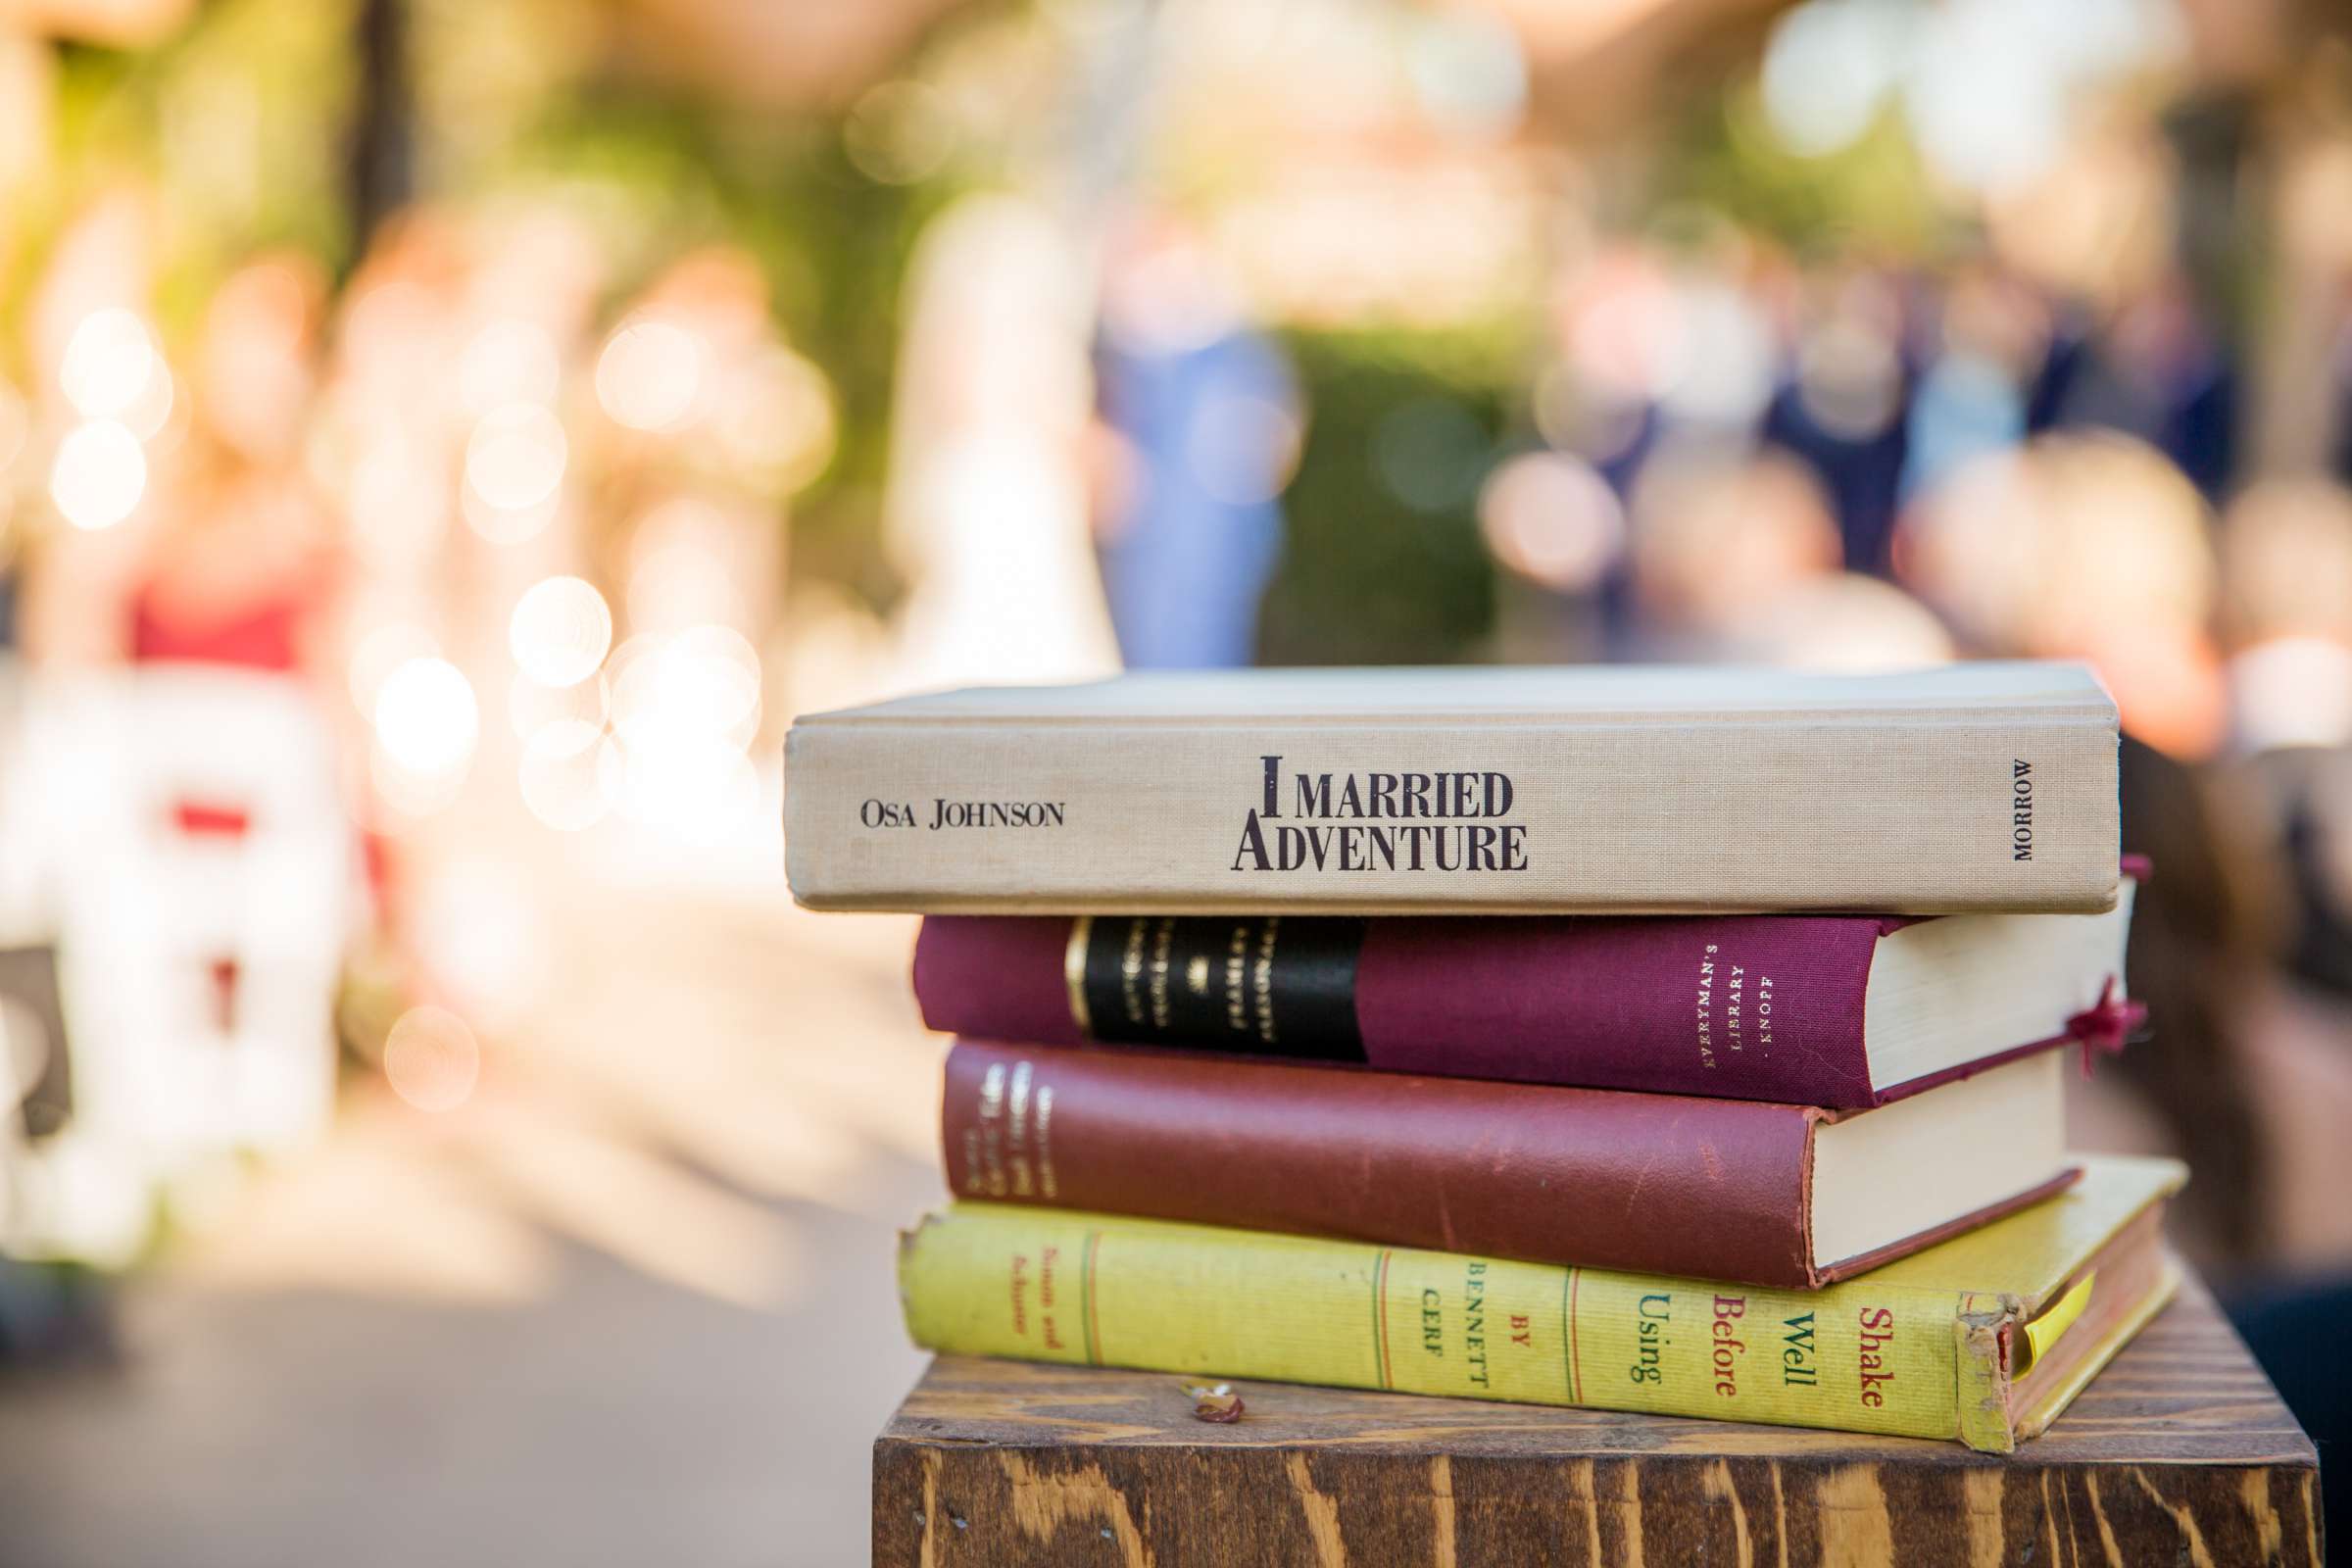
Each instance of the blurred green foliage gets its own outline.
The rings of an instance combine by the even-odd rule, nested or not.
[[[1963,238],[1950,209],[1936,199],[1935,187],[1897,112],[1883,111],[1865,133],[1838,152],[1816,157],[1791,152],[1770,129],[1753,75],[1726,91],[1689,93],[1687,112],[1667,122],[1645,206],[1671,214],[1679,208],[1714,213],[1775,240],[1802,259],[1879,254],[1912,257],[1933,253]]]
[[[1482,477],[1516,440],[1524,384],[1508,342],[1489,332],[1386,330],[1295,332],[1284,339],[1297,370],[1309,422],[1296,476],[1283,497],[1288,528],[1286,555],[1261,608],[1258,662],[1275,664],[1457,662],[1475,656],[1494,619],[1494,571],[1479,532],[1476,505]]]
[[[842,582],[877,604],[895,592],[877,538],[905,264],[924,223],[958,188],[952,173],[895,185],[862,174],[843,154],[841,112],[744,107],[690,81],[653,80],[612,58],[591,15],[553,0],[495,7],[418,0],[410,6],[405,67],[415,102],[389,106],[412,151],[418,199],[462,204],[518,199],[561,204],[590,222],[615,306],[687,251],[721,244],[748,254],[763,274],[783,336],[823,369],[836,397],[837,440],[831,465],[793,504],[795,567]],[[259,249],[290,246],[345,276],[358,261],[347,166],[362,69],[358,0],[214,0],[172,39],[140,51],[59,43],[51,159],[36,183],[17,193],[0,257],[0,330],[19,335],[26,303],[67,221],[111,182],[131,175],[158,196],[158,314],[168,337],[185,331],[227,270]]]
[[[771,311],[788,341],[821,368],[834,390],[838,427],[835,454],[824,473],[793,502],[793,570],[841,582],[877,605],[895,592],[877,540],[905,268],[924,224],[956,192],[945,178],[899,186],[871,180],[844,159],[838,117],[760,113],[636,85],[605,84],[550,101],[540,122],[469,181],[477,190],[561,191],[596,224],[616,300],[640,288],[672,260],[700,246],[722,244],[739,249],[758,265],[769,290]]]
[[[128,177],[151,186],[157,194],[157,314],[168,336],[187,327],[226,272],[259,249],[292,248],[335,267],[347,260],[352,236],[341,197],[343,135],[356,74],[351,43],[353,0],[216,0],[176,36],[152,49],[133,51],[58,43],[49,159],[25,187],[11,193],[6,255],[0,259],[0,315],[12,338],[22,330],[24,306],[64,226],[94,195]]]

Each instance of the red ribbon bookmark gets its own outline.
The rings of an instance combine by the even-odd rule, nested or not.
[[[2118,1054],[2147,1024],[2147,1008],[2143,1003],[2119,994],[2117,979],[2111,975],[2104,981],[2099,998],[2091,1007],[2072,1015],[2066,1022],[2066,1033],[2081,1043],[2082,1077],[2090,1078],[2096,1054]]]

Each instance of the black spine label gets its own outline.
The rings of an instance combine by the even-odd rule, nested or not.
[[[1072,1009],[1090,1037],[1100,1042],[1200,1047],[1268,1055],[1359,1062],[1365,1058],[1355,1009],[1355,982],[1367,922],[1349,918],[1141,916],[1082,920],[1072,934]]]

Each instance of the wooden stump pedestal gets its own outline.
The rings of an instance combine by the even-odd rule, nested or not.
[[[2316,1451],[2202,1288],[2193,1283],[2086,1391],[2050,1432],[2006,1457],[1974,1453],[1955,1444],[1240,1382],[1248,1413],[1231,1426],[1199,1422],[1175,1376],[959,1358],[936,1361],[874,1445],[872,1558],[877,1565],[1078,1565],[1531,1568],[1545,1564],[2318,1564],[2323,1556]]]

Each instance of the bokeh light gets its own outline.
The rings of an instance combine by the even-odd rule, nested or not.
[[[175,423],[184,422],[185,404],[177,395],[176,379],[159,357],[153,369],[129,404],[120,414],[121,422],[143,442],[156,443],[170,431]],[[167,447],[172,443],[166,439],[159,444]]]
[[[757,651],[731,627],[706,623],[665,635],[642,634],[616,649],[611,661],[612,740],[597,753],[598,783],[607,801],[626,819],[692,845],[720,843],[747,824],[757,808],[760,782],[745,753],[761,713],[761,672]],[[561,737],[565,760],[578,756],[567,748],[580,737],[573,730]]]
[[[95,419],[74,427],[59,443],[50,473],[50,496],[60,514],[77,529],[96,530],[111,527],[126,519],[138,507],[149,482],[146,455],[135,433],[113,419]]]
[[[136,314],[120,306],[94,311],[79,323],[70,339],[59,371],[59,385],[69,402],[86,419],[121,418],[148,394],[150,383],[165,372],[151,330]]]
[[[560,487],[547,493],[540,501],[520,508],[502,508],[485,499],[481,493],[468,483],[460,497],[460,510],[470,529],[479,537],[495,545],[514,545],[543,537],[562,512],[563,495]]]
[[[717,738],[737,733],[758,717],[761,685],[760,662],[748,641],[730,627],[703,624],[666,637],[637,639],[623,650],[630,658],[615,657],[612,701],[614,728],[628,743],[652,745],[666,737]]]
[[[1909,48],[1908,22],[1901,7],[1871,0],[1811,0],[1787,12],[1774,26],[1761,65],[1763,109],[1774,131],[1790,150],[1812,157],[1837,152],[1865,133],[1905,68]]]
[[[1882,434],[1901,414],[1904,388],[1900,349],[1891,332],[1875,329],[1870,323],[1850,316],[1840,316],[1806,335],[1799,347],[1795,367],[1796,393],[1807,416],[1825,432],[1844,441],[1862,442]]]
[[[904,79],[884,82],[866,91],[854,107],[843,126],[843,148],[853,166],[872,179],[891,184],[909,184],[934,175],[953,153],[958,140],[954,109],[946,95],[927,83]]]
[[[1662,337],[1653,364],[1655,396],[1668,415],[1694,423],[1726,427],[1745,425],[1760,414],[1775,390],[1778,351],[1772,327],[1754,302],[1744,292],[1718,280],[1690,282],[1678,290],[1674,310],[1676,328]]]
[[[641,431],[660,431],[675,427],[694,414],[702,393],[707,351],[696,335],[674,322],[650,315],[626,321],[608,339],[597,364],[595,383],[599,403],[617,423]]]
[[[471,494],[496,513],[526,514],[551,502],[564,478],[568,457],[568,441],[561,422],[545,405],[519,402],[503,405],[480,418],[467,442],[465,466],[466,484]]]
[[[806,358],[787,349],[773,348],[753,356],[728,378],[723,396],[710,417],[714,433],[728,461],[754,482],[785,493],[804,487],[818,477],[835,453],[838,419],[829,384],[820,369]]]
[[[447,1008],[426,1004],[408,1009],[393,1023],[383,1046],[383,1067],[387,1082],[401,1099],[416,1109],[432,1113],[445,1113],[462,1107],[473,1095],[480,1071],[480,1047],[466,1021]]]
[[[1561,453],[1527,453],[1508,461],[1494,470],[1480,493],[1479,510],[1482,530],[1497,561],[1519,574],[1560,593],[1591,590],[1619,557],[1626,541],[1623,509],[1612,489],[1589,464]]]
[[[1448,129],[1479,138],[1502,138],[1517,128],[1525,113],[1529,95],[1528,65],[1517,33],[1502,16],[1462,6],[1414,14],[1415,31],[1405,57],[1417,94],[1430,114]]]
[[[478,735],[478,710],[471,685],[454,663],[436,657],[411,657],[387,673],[377,691],[373,716],[376,738],[389,760],[408,772],[430,780],[462,771],[470,760]]]
[[[545,687],[567,687],[582,681],[595,672],[612,646],[612,618],[603,595],[591,584],[575,576],[556,576],[534,583],[517,602],[509,622],[509,647],[523,674]]]

